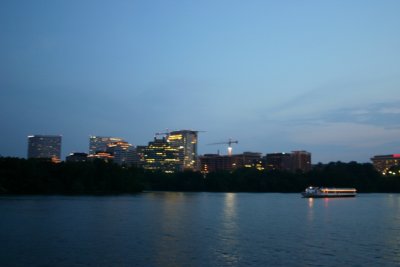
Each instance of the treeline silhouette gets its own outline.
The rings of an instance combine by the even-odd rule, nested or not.
[[[0,194],[123,194],[140,192],[144,190],[157,191],[197,191],[220,192],[301,192],[308,186],[355,187],[360,192],[400,192],[400,178],[398,170],[396,175],[384,176],[375,170],[371,164],[333,162],[328,164],[318,164],[312,171],[305,173],[295,173],[267,170],[261,171],[249,168],[239,169],[232,172],[227,171],[210,173],[205,176],[199,172],[183,172],[172,174],[150,171],[132,167],[127,168],[97,160],[92,162],[76,163],[64,162],[57,164],[39,160],[12,158],[0,158]]]
[[[140,171],[132,169],[125,169],[115,164],[111,164],[98,160],[92,162],[74,163],[64,162],[57,164],[41,160],[12,158],[0,158],[0,193],[5,194],[117,194],[141,192],[143,188],[140,182]]]

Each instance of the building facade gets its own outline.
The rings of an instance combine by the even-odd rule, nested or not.
[[[107,145],[107,149],[106,151],[111,155],[113,155],[113,162],[119,165],[127,166],[131,166],[135,163],[136,151],[135,147],[128,143],[129,142],[121,141],[117,141],[119,142],[114,142]]]
[[[220,171],[231,171],[235,169],[236,165],[233,158],[230,156],[225,156],[217,154],[206,154],[204,155],[199,157],[200,161],[201,171],[204,174]]]
[[[153,141],[149,142],[147,146],[138,146],[136,152],[137,157],[135,164],[136,165],[148,170],[160,170],[168,173],[177,172],[188,170],[195,171],[199,169],[198,165],[199,165],[197,150],[198,136],[198,132],[190,130],[181,130],[164,133],[158,133],[155,135],[166,135],[162,138],[155,137]]]
[[[66,162],[86,162],[88,158],[88,154],[86,153],[79,152],[75,152],[73,153],[69,153],[71,154],[66,157]]]
[[[183,170],[189,170],[196,171],[198,168],[198,156],[197,152],[198,136],[198,132],[189,130],[182,130],[170,132],[167,136],[167,141],[169,142],[170,146],[178,150],[178,155],[180,167]]]
[[[268,170],[289,171],[293,170],[292,169],[292,155],[291,153],[287,153],[281,152],[283,153],[272,153],[266,154],[265,159],[265,168]]]
[[[253,152],[245,152],[241,154],[229,155],[210,154],[206,154],[203,156],[199,157],[200,159],[201,172],[205,174],[212,172],[223,171],[232,171],[236,169],[243,168],[255,168],[259,170],[263,170],[264,168],[261,156],[261,153]]]
[[[385,175],[389,172],[392,167],[396,167],[400,166],[400,154],[392,154],[390,155],[378,155],[374,156],[371,160],[375,169]]]
[[[105,152],[98,152],[95,154],[89,154],[87,158],[88,158],[89,161],[100,160],[104,161],[105,162],[109,163],[113,162],[114,158],[114,156],[109,153]]]
[[[283,153],[285,152],[277,153],[272,153],[266,154],[265,159],[265,168],[269,170],[287,171],[292,172],[299,172],[297,171],[306,172],[311,171],[312,167],[311,160],[311,153],[306,151],[293,151],[290,153]]]
[[[61,158],[61,153],[62,135],[32,135],[28,137],[28,158],[33,158],[48,159],[54,162],[60,162]]]
[[[292,161],[292,171],[295,172],[299,171],[304,172],[306,172],[311,171],[312,167],[311,162],[311,153],[306,151],[292,151],[291,155]]]
[[[115,137],[95,136],[90,136],[89,139],[89,155],[93,155],[99,152],[106,152],[109,144],[115,143],[117,142],[121,142],[125,141],[121,138]]]
[[[153,142],[149,142],[147,146],[139,147],[138,154],[141,158],[141,165],[144,169],[151,170],[159,170],[168,173],[172,173],[182,171],[182,167],[180,159],[180,154],[179,149],[171,145],[165,137],[160,139],[154,138]]]

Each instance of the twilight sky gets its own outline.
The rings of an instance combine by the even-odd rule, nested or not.
[[[226,153],[226,146],[211,146],[206,144],[233,139],[239,140],[239,144],[234,146],[234,153],[249,151],[266,153],[306,150],[312,153],[312,162],[349,161],[369,162],[370,157],[377,154],[400,153],[400,0],[267,1],[237,1],[231,0],[173,1],[27,0],[1,0],[0,8],[0,155],[26,157],[28,134],[63,134],[63,156],[73,152],[87,152],[89,135],[120,136],[135,145],[144,145],[153,138],[155,132],[184,129],[202,130],[199,139],[199,154],[218,152]]]

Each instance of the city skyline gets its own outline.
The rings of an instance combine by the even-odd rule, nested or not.
[[[153,140],[148,142],[148,145],[140,146],[134,146],[122,138],[107,136],[90,136],[88,144],[88,153],[82,152],[71,152],[65,159],[66,162],[85,162],[99,159],[105,162],[112,162],[120,166],[129,167],[133,166],[149,170],[158,170],[167,173],[172,173],[190,171],[199,171],[205,175],[211,172],[222,171],[231,171],[242,168],[254,168],[261,171],[266,169],[271,170],[283,170],[293,172],[301,171],[306,172],[311,171],[312,167],[311,153],[306,151],[293,151],[290,153],[276,153],[263,155],[263,153],[246,151],[240,154],[233,154],[231,145],[239,142],[230,139],[229,142],[214,143],[213,145],[221,144],[228,145],[227,155],[219,154],[212,154],[198,155],[197,151],[199,131],[187,130],[180,130],[176,131],[169,131],[155,134]],[[46,135],[37,135],[33,136],[28,136],[28,159],[38,159],[60,163],[61,161],[62,136]]]
[[[63,148],[63,144],[60,145],[61,155],[60,159],[63,160],[69,155],[73,153],[80,153],[95,154],[93,150],[93,139],[111,139],[106,141],[110,143],[118,141],[122,141],[128,143],[125,141],[131,141],[126,139],[127,138],[106,135],[102,136],[98,135],[91,135],[87,137],[87,144],[85,149],[79,150],[67,151]],[[201,144],[201,142],[196,145],[202,145],[206,146],[219,144],[219,146],[212,151],[205,152],[197,155],[216,154],[224,156],[229,156],[229,150],[233,151],[231,146],[227,144],[230,142],[225,142],[206,144]],[[167,136],[174,133],[179,132],[198,132],[200,131],[188,130],[174,130],[170,131],[167,129],[168,132],[161,132],[154,133],[153,138],[149,138],[149,140],[144,144],[133,144],[134,148],[145,146],[150,142],[154,141],[158,135],[162,135]],[[297,150],[287,150],[265,151],[251,150],[244,148],[236,151],[236,145],[233,154],[237,154],[247,152],[252,152],[264,154],[279,153],[291,153]],[[28,135],[26,144],[29,150],[30,148],[30,144],[29,142],[31,138],[36,136],[40,137],[53,136],[63,137],[62,134],[55,135],[47,134],[36,134],[34,135]],[[25,158],[29,158],[26,153],[26,146],[25,149],[25,155],[15,157]],[[366,162],[371,163],[371,158],[376,155],[371,154]],[[320,163],[324,163],[335,162],[333,161],[326,162],[318,161],[314,161],[313,164]],[[0,155],[3,157],[7,157],[11,155]],[[398,155],[398,153],[387,153],[391,155],[393,154]],[[348,161],[357,161],[351,159]],[[237,142],[239,143],[237,140],[232,142]],[[343,161],[339,159],[338,161]]]
[[[34,134],[63,135],[62,159],[71,152],[87,152],[87,140],[90,135],[122,137],[136,146],[148,143],[154,133],[170,129],[189,129],[205,131],[199,134],[198,154],[225,152],[226,147],[207,146],[208,143],[222,142],[232,138],[240,143],[234,146],[234,153],[253,151],[263,153],[305,150],[313,153],[313,162],[349,161],[370,162],[371,156],[398,153],[400,149],[399,93],[400,79],[400,37],[397,33],[400,26],[400,1],[332,1],[274,2],[256,1],[249,3],[230,1],[204,1],[200,3],[185,2],[141,1],[109,3],[88,0],[83,2],[57,1],[6,1],[0,2],[0,122],[3,127],[0,140],[0,156],[26,157],[26,136]]]

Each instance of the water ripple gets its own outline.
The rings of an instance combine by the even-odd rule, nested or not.
[[[147,193],[139,195],[120,197],[16,197],[0,198],[0,240],[3,245],[0,253],[1,267],[29,266],[209,266],[400,266],[400,196],[396,194],[361,194],[354,199],[316,200],[311,201],[300,198],[298,194],[252,194],[170,193]]]

